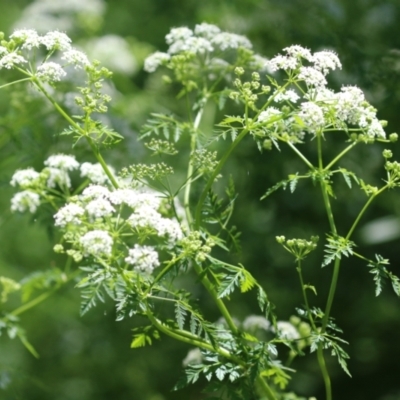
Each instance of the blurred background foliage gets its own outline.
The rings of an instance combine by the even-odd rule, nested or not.
[[[115,72],[113,82],[109,89],[114,99],[114,108],[107,117],[111,126],[125,137],[123,144],[104,154],[107,161],[116,167],[146,160],[146,153],[137,139],[139,129],[151,112],[182,112],[173,92],[161,82],[161,73],[148,75],[142,71],[143,60],[152,50],[166,50],[164,39],[171,27],[192,26],[203,21],[219,25],[223,29],[248,36],[258,53],[270,58],[288,45],[299,44],[315,51],[327,48],[337,51],[343,64],[343,70],[333,75],[332,85],[337,88],[344,84],[356,84],[366,91],[368,100],[379,109],[378,117],[389,121],[387,133],[400,132],[400,0],[230,0],[93,0],[89,1],[61,0],[1,0],[0,29],[9,35],[16,27],[35,28],[41,32],[53,29],[65,30],[90,57],[98,59]],[[202,383],[181,392],[169,391],[180,376],[182,361],[189,349],[166,337],[149,348],[130,350],[131,329],[143,322],[135,318],[116,323],[112,304],[105,304],[79,318],[79,294],[71,284],[21,318],[29,338],[40,354],[40,359],[33,358],[19,342],[0,336],[0,398],[8,400],[20,399],[39,400],[145,400],[200,399]],[[323,238],[327,223],[323,208],[318,206],[320,192],[309,183],[301,183],[294,194],[281,190],[260,203],[259,198],[271,186],[291,173],[302,172],[302,165],[288,149],[260,154],[250,139],[241,144],[223,174],[233,174],[239,195],[233,222],[242,233],[243,254],[237,257],[264,285],[276,306],[279,319],[287,320],[301,303],[301,295],[293,260],[275,243],[275,236],[302,237],[318,234]],[[41,169],[44,158],[55,152],[69,152],[71,143],[59,134],[65,126],[47,104],[33,94],[13,87],[12,91],[2,90],[0,100],[0,274],[18,280],[38,269],[46,269],[64,262],[52,252],[55,232],[51,230],[51,217],[39,219],[9,213],[9,202],[13,192],[8,183],[15,169],[30,166]],[[330,360],[335,398],[343,400],[400,400],[400,342],[396,340],[400,331],[400,302],[389,289],[375,299],[372,278],[364,264],[352,259],[344,262],[333,312],[349,343],[351,380],[340,370],[334,360]],[[369,210],[355,239],[359,252],[372,257],[378,253],[391,260],[391,270],[399,276],[400,192],[393,191],[378,199]],[[372,146],[360,146],[339,165],[357,171],[367,182],[378,184],[384,176],[382,153],[383,147],[378,144]],[[299,371],[294,377],[291,386],[299,394],[324,398],[322,383],[314,355],[297,360],[292,366]],[[338,196],[333,203],[339,229],[344,233],[366,200],[357,188],[347,193],[343,182],[336,182]],[[324,306],[331,268],[320,269],[321,253],[307,260],[306,280],[320,288],[314,302],[318,306]],[[233,296],[230,307],[239,320],[254,312],[254,299],[250,296]],[[194,284],[193,293],[200,298],[209,318],[218,318],[203,292]],[[327,154],[335,154],[343,145],[342,138],[330,138],[326,144]],[[93,161],[87,149],[77,146],[77,159]],[[392,147],[396,159],[400,159],[400,143]],[[209,120],[216,111],[211,106],[204,120]],[[305,151],[311,159],[316,156],[310,149]]]

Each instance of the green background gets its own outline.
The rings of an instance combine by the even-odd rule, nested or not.
[[[186,26],[191,27],[200,22],[214,23],[226,30],[248,36],[258,53],[270,58],[291,44],[299,44],[316,51],[328,48],[337,51],[343,65],[342,71],[334,74],[332,84],[337,89],[342,85],[358,85],[364,90],[369,101],[379,110],[378,117],[389,121],[387,132],[400,132],[400,1],[338,0],[235,0],[231,1],[209,0],[109,0],[102,20],[81,20],[77,29],[70,33],[78,43],[100,35],[115,34],[126,38],[139,67],[133,74],[115,73],[114,84],[121,94],[110,117],[115,129],[127,137],[121,146],[105,154],[107,160],[116,167],[145,160],[145,153],[137,138],[139,128],[151,112],[168,111],[172,97],[161,84],[160,75],[148,76],[141,69],[144,56],[157,49],[166,50],[164,38],[171,27]],[[179,392],[170,392],[181,373],[182,360],[190,349],[166,337],[149,348],[130,350],[131,329],[144,321],[135,318],[116,323],[112,302],[100,306],[83,317],[79,317],[79,292],[70,285],[20,319],[40,356],[39,360],[34,358],[16,341],[0,336],[0,398],[35,400],[145,400],[200,399],[202,383]],[[282,190],[261,203],[258,198],[274,183],[302,169],[300,162],[286,149],[260,154],[252,141],[248,140],[236,151],[224,174],[233,174],[239,194],[234,222],[242,232],[243,254],[238,258],[263,284],[276,307],[279,319],[287,320],[301,302],[301,294],[292,259],[275,243],[275,236],[300,237],[318,233],[322,239],[328,226],[317,188],[309,184],[300,184],[294,195]],[[36,100],[22,99],[16,93],[2,92],[0,101],[0,274],[17,280],[38,269],[45,269],[62,262],[52,251],[54,240],[50,215],[39,220],[9,213],[9,201],[14,191],[8,184],[15,169],[30,166],[40,169],[44,159],[56,151],[69,151],[70,140],[56,136],[64,127],[63,122],[53,118],[48,108]],[[351,380],[331,359],[328,364],[332,373],[335,400],[400,400],[400,303],[388,286],[380,297],[375,298],[372,278],[364,264],[353,259],[344,261],[332,314],[349,342]],[[385,146],[361,146],[339,165],[354,170],[370,183],[378,184],[384,176],[381,153]],[[292,366],[298,370],[290,386],[301,395],[324,398],[324,391],[314,355],[295,361]],[[332,202],[339,229],[345,232],[366,200],[357,188],[345,193],[345,185],[337,184],[338,197]],[[354,237],[360,252],[372,258],[376,252],[391,260],[391,270],[399,276],[399,234],[395,232],[392,239],[368,245],[372,239],[359,234]],[[394,191],[377,200],[366,214],[365,222],[387,217],[400,229],[400,194]],[[331,273],[330,267],[319,268],[322,251],[309,259],[305,270],[306,280],[321,288],[313,303],[323,308]],[[9,34],[29,1],[16,0],[12,1],[0,0],[0,30]],[[239,319],[257,311],[252,296],[233,296],[230,307]],[[197,292],[211,319],[218,318],[203,292]],[[327,149],[334,154],[340,147],[340,140],[331,139]],[[78,148],[78,159],[84,160],[87,155],[85,148]],[[399,144],[392,146],[395,158],[400,159]],[[312,158],[312,149],[305,152]]]

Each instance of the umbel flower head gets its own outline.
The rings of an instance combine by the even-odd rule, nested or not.
[[[181,27],[173,28],[166,36],[166,42],[169,46],[167,52],[162,52],[158,51],[147,57],[144,63],[144,70],[150,73],[154,72],[161,66],[168,66],[173,69],[180,65],[179,70],[178,79],[196,81],[202,74],[208,79],[212,80],[220,76],[229,75],[236,66],[252,66],[257,69],[261,69],[265,64],[266,60],[252,51],[252,43],[244,36],[233,33],[220,31],[222,30],[213,24],[203,23],[195,26],[193,30],[187,27]]]
[[[0,49],[0,69],[13,69],[17,68],[22,72],[30,76],[34,76],[44,82],[53,83],[61,81],[67,74],[65,67],[70,65],[77,69],[82,69],[90,65],[90,63],[86,55],[78,49],[74,49],[71,44],[71,40],[66,33],[58,31],[50,31],[43,35],[39,35],[34,29],[21,29],[15,31],[10,35],[9,42],[4,41]],[[53,59],[50,57],[55,53],[58,57]]]

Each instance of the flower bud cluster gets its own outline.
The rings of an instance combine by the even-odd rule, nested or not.
[[[286,239],[285,236],[277,236],[276,239],[279,244],[280,244],[290,253],[296,258],[296,261],[299,261],[303,259],[311,252],[316,249],[319,238],[318,236],[312,236],[310,240],[308,241],[304,239]]]
[[[229,97],[233,100],[239,100],[248,105],[250,108],[255,109],[255,104],[261,94],[269,93],[270,87],[260,84],[260,74],[257,72],[253,72],[251,76],[251,80],[243,83],[240,77],[245,73],[244,67],[236,67],[234,71],[237,77],[234,81],[235,91],[230,92]]]
[[[214,241],[210,238],[208,238],[204,241],[201,237],[200,232],[196,231],[191,231],[189,235],[185,237],[179,242],[182,247],[182,251],[185,257],[189,258],[193,258],[196,262],[200,263],[205,261],[208,254],[210,254],[213,246],[215,245]]]

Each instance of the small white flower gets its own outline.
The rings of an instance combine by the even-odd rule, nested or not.
[[[36,76],[44,81],[51,82],[55,82],[62,81],[60,80],[68,74],[64,71],[64,70],[60,64],[53,62],[45,62],[38,67]]]
[[[274,100],[275,102],[279,102],[288,101],[294,103],[296,103],[300,98],[298,94],[292,89],[289,89],[284,92],[280,92],[275,95]]]
[[[109,180],[109,179],[105,173],[100,163],[93,164],[88,162],[84,162],[80,167],[81,175],[81,177],[86,177],[92,182],[96,184],[104,184],[110,181]],[[111,171],[112,172],[113,172],[113,168],[109,167]]]
[[[341,63],[338,57],[334,52],[330,51],[321,51],[313,54],[312,61],[314,64],[314,68],[320,71],[326,76],[330,70],[335,70],[336,68],[341,69],[342,67]]]
[[[9,69],[11,69],[16,65],[27,63],[27,60],[23,57],[14,52],[12,52],[7,54],[0,59],[0,69],[4,68]]]
[[[178,41],[184,41],[188,39],[189,37],[193,36],[193,31],[190,29],[186,27],[181,27],[177,28],[172,28],[170,32],[166,35],[166,43],[170,45]]]
[[[194,31],[195,35],[203,37],[210,40],[216,35],[220,33],[221,32],[220,28],[215,25],[206,23],[200,23],[202,24],[197,24],[194,29]]]
[[[313,57],[310,51],[310,50],[299,45],[293,45],[283,49],[289,56],[299,58],[303,58],[309,61],[313,61]]]
[[[337,116],[340,120],[345,121],[351,124],[358,124],[360,118],[360,114],[363,113],[365,98],[364,94],[361,89],[355,86],[348,86],[346,87],[342,87],[340,92],[336,94],[337,103],[336,106],[336,112]]]
[[[46,47],[48,51],[60,50],[61,51],[66,51],[71,49],[71,39],[64,33],[57,31],[50,31],[52,32],[47,32],[41,39],[41,43]]]
[[[213,37],[210,42],[221,50],[224,51],[228,49],[236,49],[240,47],[251,49],[252,45],[250,41],[244,36],[232,33],[225,32],[221,32]]]
[[[258,329],[261,329],[267,331],[269,330],[271,325],[270,323],[265,317],[256,315],[249,315],[243,322],[243,326],[244,330],[251,332],[253,332]]]
[[[110,215],[116,210],[112,206],[110,202],[104,199],[100,198],[93,200],[88,203],[85,208],[90,217],[90,218],[94,219],[111,216]]]
[[[261,112],[257,120],[260,123],[269,122],[270,120],[275,118],[281,115],[282,113],[281,111],[274,107],[268,107],[267,109]]]
[[[73,203],[69,203],[63,207],[54,215],[55,221],[56,226],[64,227],[68,224],[80,225],[82,221],[81,222],[81,218],[84,214],[84,209],[80,205]]]
[[[159,236],[167,236],[170,244],[173,244],[177,242],[183,238],[184,236],[180,225],[179,222],[174,219],[164,218],[162,218],[158,225],[156,227]]]
[[[324,127],[325,121],[323,111],[321,107],[316,104],[312,102],[306,102],[301,104],[301,110],[298,115],[303,121],[306,126],[311,133],[315,133],[319,129]]]
[[[113,239],[111,237],[108,232],[101,230],[94,230],[88,232],[80,238],[80,243],[82,246],[85,256],[91,255],[95,257],[110,256],[112,252]]]
[[[49,157],[45,160],[44,165],[49,166],[47,167],[55,168],[67,171],[71,171],[76,169],[79,167],[79,163],[76,160],[74,156],[61,154],[57,154]]]
[[[198,53],[202,54],[206,52],[212,52],[214,49],[210,41],[204,38],[200,37],[190,37],[185,43],[185,50],[186,50],[193,53]]]
[[[191,364],[192,365],[201,364],[203,360],[203,356],[199,348],[193,348],[195,349],[191,349],[187,354],[185,358],[182,362],[183,366],[185,367]]]
[[[277,323],[278,335],[279,337],[290,340],[295,340],[300,339],[300,335],[296,328],[289,322],[285,321],[278,321]]]
[[[312,88],[308,90],[308,92],[304,97],[309,100],[331,104],[335,104],[336,102],[336,94],[331,90],[324,87],[319,87],[321,88]]]
[[[277,55],[267,62],[267,65],[269,69],[273,72],[274,72],[280,69],[287,70],[293,70],[298,68],[300,64],[298,58],[291,56],[287,56]]]
[[[40,197],[38,194],[28,190],[16,193],[11,200],[11,211],[15,211],[24,212],[28,210],[33,214],[37,209],[40,204]]]
[[[133,265],[135,270],[138,272],[142,272],[149,275],[153,272],[154,268],[158,267],[160,264],[158,257],[158,253],[154,249],[153,247],[149,246],[142,246],[135,244],[134,248],[129,250],[129,256],[124,259],[129,264]]]
[[[71,181],[67,171],[61,169],[48,167],[48,168],[43,169],[41,173],[39,175],[44,176],[48,179],[46,183],[48,188],[55,188],[57,185],[62,188],[65,187],[71,188]]]
[[[10,182],[11,185],[14,186],[27,187],[33,185],[38,179],[40,175],[39,173],[31,168],[27,168],[29,169],[19,170],[14,173]]]
[[[111,192],[106,187],[98,185],[91,185],[86,188],[82,191],[81,198],[85,200],[92,199],[97,199],[104,198],[104,199],[108,198],[111,194]]]
[[[10,34],[10,39],[11,39],[15,40],[18,44],[18,42],[22,43],[21,48],[24,49],[30,50],[33,48],[37,48],[39,47],[41,43],[41,39],[40,37],[35,30],[31,29],[22,29],[20,30],[16,30],[11,36]]]
[[[156,226],[159,225],[162,218],[161,214],[152,207],[148,205],[143,205],[136,208],[134,212],[130,216],[127,221],[133,228],[140,227],[150,227],[156,230]]]
[[[4,48],[6,47],[0,45],[0,56],[4,55],[2,54],[7,54],[8,52],[7,48]]]
[[[141,192],[137,190],[131,189],[118,189],[110,193],[109,199],[114,205],[119,205],[123,203],[134,209],[143,206],[147,206],[155,210],[158,209],[161,203],[161,199],[153,193]]]
[[[312,67],[301,67],[300,70],[300,74],[299,72],[298,78],[305,81],[308,86],[321,87],[326,86],[327,82],[324,75],[318,70]]]
[[[161,52],[155,52],[146,58],[144,62],[144,70],[149,73],[151,73],[155,71],[159,66],[164,64],[169,61],[171,57],[169,54]]]
[[[375,137],[377,136],[382,138],[386,138],[386,134],[379,120],[375,119],[374,118],[368,127],[367,131],[367,135],[371,137]]]
[[[70,49],[70,50],[65,51],[62,56],[61,59],[65,61],[69,64],[73,64],[75,67],[75,69],[79,69],[86,66],[90,65],[90,63],[86,55],[82,52],[78,50],[74,49]]]

